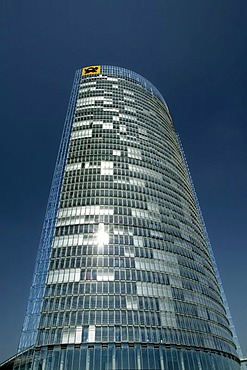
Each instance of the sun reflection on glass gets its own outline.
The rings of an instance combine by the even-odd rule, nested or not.
[[[98,246],[101,246],[109,244],[109,236],[108,232],[105,231],[105,228],[103,223],[100,223],[99,226],[97,234],[97,242]]]

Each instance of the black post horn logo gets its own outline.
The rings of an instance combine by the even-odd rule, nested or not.
[[[90,73],[97,73],[97,72],[99,68],[98,66],[93,66],[95,67],[89,67],[84,69],[84,74],[86,75]]]

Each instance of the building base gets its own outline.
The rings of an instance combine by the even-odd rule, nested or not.
[[[94,343],[90,344],[72,345],[73,344],[63,345],[33,347],[17,355],[4,363],[0,366],[0,370],[91,370],[95,369],[100,370],[203,370],[240,370],[240,362],[238,358],[221,352],[208,350],[202,348],[160,344],[134,343]]]

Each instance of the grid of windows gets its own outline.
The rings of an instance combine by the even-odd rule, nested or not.
[[[66,159],[64,163],[64,173],[50,256],[36,345],[43,346],[50,345],[113,342],[132,343],[163,343],[197,347],[221,351],[235,357],[235,348],[215,274],[180,148],[166,104],[156,89],[146,80],[132,72],[117,67],[101,66],[101,74],[82,76],[80,80]]]

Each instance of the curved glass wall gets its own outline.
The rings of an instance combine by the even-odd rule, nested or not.
[[[68,147],[60,164],[62,186],[59,192],[59,204],[50,218],[53,238],[48,248],[49,267],[44,269],[46,281],[41,296],[43,308],[38,307],[36,324],[33,328],[33,342],[21,339],[20,350],[33,344],[40,349],[33,354],[37,363],[46,359],[42,369],[56,369],[62,358],[70,363],[68,369],[78,369],[78,363],[84,364],[79,368],[120,369],[223,369],[239,369],[236,351],[209,251],[207,245],[190,182],[175,131],[165,102],[157,89],[141,76],[122,68],[109,66],[93,66],[82,70],[75,81],[69,135],[63,137],[63,146]],[[34,309],[36,297],[32,297],[30,312]],[[28,337],[28,331],[24,329],[23,339]],[[16,364],[18,370],[21,362],[20,357]]]

